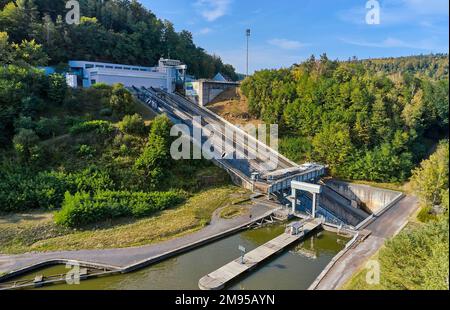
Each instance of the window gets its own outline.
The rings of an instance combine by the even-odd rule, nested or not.
[[[115,68],[112,66],[106,66],[106,68],[111,69]]]
[[[94,68],[94,65],[92,64],[86,64],[85,67],[87,69]]]
[[[115,69],[122,70],[124,68],[122,67],[115,67]]]
[[[91,85],[95,85],[96,84],[96,80],[91,80]]]
[[[124,67],[124,70],[131,70],[131,68],[129,67]]]
[[[102,65],[96,65],[96,68],[104,68],[104,66]]]
[[[140,69],[136,68],[131,69],[134,71],[140,71],[138,70]]]

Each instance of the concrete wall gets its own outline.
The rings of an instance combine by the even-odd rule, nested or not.
[[[97,74],[92,76],[91,78],[96,80],[96,83],[103,83],[111,85],[118,83],[122,84],[126,87],[130,87],[134,86],[139,88],[142,87],[148,87],[146,88],[152,87],[162,89],[166,89],[167,85],[167,80],[163,79],[140,77],[132,77],[122,76]]]
[[[216,81],[202,80],[197,81],[188,83],[193,87],[186,94],[189,99],[194,102],[201,106],[205,106],[212,102],[216,98],[226,90],[235,87],[239,85],[238,83],[226,82],[221,83]]]
[[[383,209],[387,205],[392,201],[397,198],[400,193],[394,191],[376,188],[370,186],[364,185],[355,184],[334,180],[325,181],[326,185],[330,187],[336,191],[340,194],[351,200],[354,200],[361,204],[365,205],[368,209],[374,213],[377,213]]]
[[[330,195],[330,193],[326,191],[320,195],[320,199],[319,201],[321,206],[327,210],[331,212],[346,223],[353,226],[356,226],[364,220],[370,215],[366,214],[360,210],[352,208],[350,204],[338,201],[338,195]]]

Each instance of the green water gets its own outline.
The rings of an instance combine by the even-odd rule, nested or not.
[[[78,285],[58,285],[48,286],[40,289],[78,290],[197,290],[199,279],[240,256],[238,246],[243,244],[249,252],[284,232],[284,225],[279,225],[243,232],[190,252],[154,265],[145,269],[129,274],[106,277],[83,281]],[[268,261],[259,268],[237,280],[230,288],[234,290],[244,289],[249,290],[271,290],[294,289],[298,290],[307,289],[336,254],[343,249],[348,239],[340,237],[333,233],[324,231],[316,234],[304,242],[289,249],[272,260]],[[52,275],[68,272],[65,266],[56,266],[24,275],[22,279],[34,278],[35,274]]]

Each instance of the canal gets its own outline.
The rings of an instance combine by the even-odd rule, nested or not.
[[[258,229],[246,231],[224,239],[190,252],[154,265],[145,269],[128,274],[105,277],[83,281],[78,285],[56,285],[44,287],[39,289],[78,290],[194,290],[198,289],[198,282],[200,278],[235,259],[240,255],[238,248],[240,244],[250,251],[278,236],[284,231],[286,225],[274,225]],[[307,289],[337,253],[344,248],[349,239],[326,231],[321,231],[303,242],[296,245],[254,271],[241,278],[228,289],[235,290],[276,290],[291,289],[300,290]],[[32,279],[36,275],[52,275],[64,273],[68,271],[64,266],[56,266],[33,272],[18,279]]]

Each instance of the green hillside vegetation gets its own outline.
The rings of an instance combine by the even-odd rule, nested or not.
[[[348,283],[343,287],[347,289],[367,289],[434,290],[438,289],[443,290],[449,290],[448,276],[449,272],[449,186],[448,182],[449,172],[449,145],[446,141],[441,143],[436,152],[429,159],[424,161],[413,173],[412,182],[413,189],[420,199],[422,208],[418,219],[425,223],[415,225],[411,225],[396,237],[386,243],[385,247],[380,251],[377,258],[381,265],[381,284],[373,286],[368,285],[365,280],[366,271],[362,270]]]
[[[205,161],[177,162],[170,157],[170,129],[172,125],[166,116],[157,117],[148,125],[136,111],[139,104],[121,84],[110,86],[99,84],[89,89],[68,89],[63,76],[59,74],[46,75],[32,66],[33,59],[41,57],[43,49],[38,43],[24,41],[20,46],[10,43],[6,34],[2,33],[3,54],[15,62],[0,67],[0,142],[0,212],[20,212],[34,210],[60,210],[55,218],[59,224],[73,228],[121,217],[144,217],[179,204],[203,185],[202,180],[204,175],[217,180],[217,184],[225,184],[228,180],[221,171]]]
[[[258,71],[243,82],[242,90],[249,102],[249,108],[251,115],[271,124],[279,124],[281,132],[280,147],[284,154],[296,161],[312,160],[329,164],[333,175],[347,179],[383,182],[402,182],[409,178],[412,170],[428,153],[432,146],[442,138],[448,137],[449,90],[448,73],[448,57],[444,55],[413,58],[396,61],[388,60],[360,61],[354,60],[346,62],[331,61],[324,55],[319,59],[312,57],[303,63],[287,69]]]
[[[383,72],[388,75],[393,74],[406,73],[414,75],[417,74],[430,78],[437,79],[444,79],[449,77],[449,68],[448,55],[437,54],[435,55],[424,55],[405,57],[391,58],[373,59],[360,61],[371,71],[376,72]]]
[[[65,21],[65,16],[68,11],[65,7],[67,0],[21,0],[11,1],[0,0],[0,32],[6,32],[9,36],[12,43],[20,44],[24,41],[37,43],[42,45],[46,56],[40,59],[39,65],[58,65],[63,69],[69,59],[96,61],[152,66],[156,65],[160,57],[168,57],[181,60],[188,65],[189,73],[201,78],[211,78],[219,71],[234,79],[238,78],[233,67],[223,63],[219,57],[207,54],[204,50],[193,43],[193,35],[187,31],[176,32],[173,25],[170,21],[158,19],[152,12],[145,8],[137,0],[111,0],[107,1],[97,0],[80,0],[81,23],[77,25],[68,25]]]

